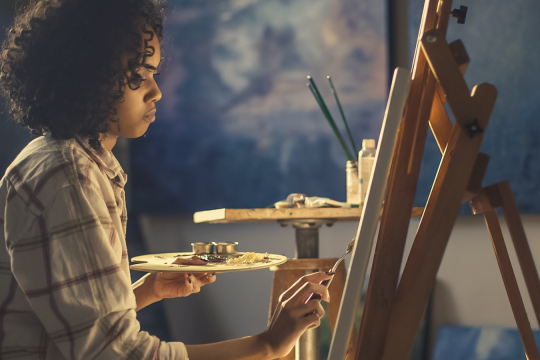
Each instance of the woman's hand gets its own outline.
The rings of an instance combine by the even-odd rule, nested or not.
[[[323,300],[329,301],[329,294],[326,287],[317,283],[323,280],[328,280],[333,276],[320,272],[302,277],[290,288],[280,296],[279,303],[273,315],[269,326],[264,332],[258,335],[209,344],[199,345],[186,345],[190,360],[218,359],[223,360],[268,360],[286,356],[294,346],[297,340],[307,329],[319,326],[320,318],[325,314],[319,300],[309,301],[306,305],[306,301],[312,293],[319,294]]]
[[[201,287],[206,284],[213,283],[216,279],[215,273],[194,273],[194,274],[171,272],[155,272],[147,275],[140,280],[134,289],[134,293],[136,298],[136,312],[145,307],[164,298],[185,297],[199,292]],[[206,262],[195,256],[188,258],[178,258],[174,264],[197,265],[205,266]]]
[[[186,297],[194,293],[199,293],[201,287],[207,284],[215,282],[217,276],[213,273],[197,273],[191,274],[187,273],[165,272],[156,273],[153,283],[153,294],[160,299],[167,298]],[[187,259],[179,258],[175,260],[174,264],[193,265],[199,265],[203,266],[207,263],[196,256]]]
[[[286,356],[291,351],[299,337],[308,329],[314,328],[320,326],[320,319],[325,313],[323,308],[318,300],[309,301],[306,305],[307,298],[313,293],[319,294],[323,300],[330,302],[328,290],[326,286],[318,284],[320,281],[329,279],[333,276],[323,272],[319,272],[308,275],[302,277],[290,288],[281,295],[277,306],[272,317],[270,324],[265,332],[261,334],[270,345],[275,357],[279,357]]]

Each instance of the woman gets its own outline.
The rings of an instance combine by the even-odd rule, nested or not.
[[[317,282],[331,278],[322,272],[303,277],[282,295],[270,325],[262,334],[213,344],[185,346],[178,342],[163,342],[139,329],[135,311],[164,298],[187,296],[216,279],[212,273],[193,276],[170,273],[152,273],[131,285],[125,239],[126,213],[124,190],[126,176],[111,152],[119,136],[131,138],[142,136],[155,119],[156,105],[162,95],[155,81],[161,58],[160,42],[163,35],[160,5],[148,0],[44,0],[33,2],[18,15],[2,47],[0,82],[11,116],[38,136],[15,159],[0,182],[0,223],[3,227],[0,237],[7,244],[0,252],[0,356],[34,359],[188,359],[270,359],[286,355],[306,329],[318,326],[324,311],[318,301],[304,302],[311,293],[319,293],[323,300],[330,300],[326,288]],[[190,259],[188,263],[205,265],[200,259]]]

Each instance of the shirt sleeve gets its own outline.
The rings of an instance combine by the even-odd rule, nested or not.
[[[19,226],[21,243],[12,247],[11,256],[13,274],[47,333],[49,338],[66,359],[189,359],[184,344],[177,342],[163,342],[141,330],[135,311],[136,303],[127,269],[121,267],[121,252],[114,247],[119,245],[110,239],[112,223],[107,207],[100,193],[94,188],[80,184],[67,186],[52,197],[40,214],[33,214],[31,221],[25,220],[25,226]]]

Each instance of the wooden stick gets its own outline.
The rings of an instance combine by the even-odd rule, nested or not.
[[[499,266],[503,280],[522,341],[527,359],[532,360],[536,360],[540,359],[540,355],[537,348],[533,334],[522,299],[509,256],[506,247],[495,209],[484,212],[485,218]]]

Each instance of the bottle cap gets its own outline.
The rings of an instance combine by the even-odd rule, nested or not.
[[[375,148],[375,139],[363,139],[362,144],[362,148],[365,149],[371,148]]]

